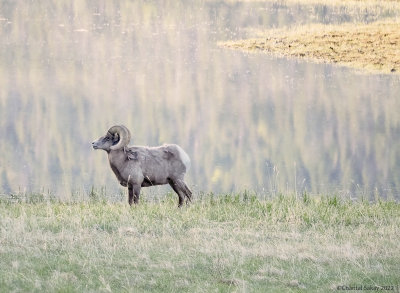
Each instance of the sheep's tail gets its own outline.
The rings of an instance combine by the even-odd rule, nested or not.
[[[192,197],[192,193],[191,191],[183,180],[177,180],[178,189],[182,190],[185,195],[186,196],[188,201],[191,202]]]

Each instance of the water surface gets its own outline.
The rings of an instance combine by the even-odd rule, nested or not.
[[[378,18],[373,12],[357,12],[323,6],[288,6],[271,3],[244,3],[203,1],[79,1],[75,3],[64,1],[2,1],[0,5],[0,147],[0,193],[49,190],[59,195],[67,194],[74,190],[89,190],[91,186],[105,186],[113,192],[120,188],[108,165],[105,152],[91,150],[91,141],[104,134],[111,125],[122,123],[132,130],[132,144],[156,145],[168,142],[180,144],[192,158],[192,167],[187,180],[196,191],[230,192],[247,189],[272,194],[280,192],[340,193],[352,196],[377,194],[400,198],[400,84],[397,76],[360,74],[350,69],[258,54],[250,54],[218,48],[217,41],[246,37],[254,30],[316,22],[337,23],[354,20],[367,22]]]

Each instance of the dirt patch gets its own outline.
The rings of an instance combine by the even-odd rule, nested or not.
[[[275,54],[310,59],[315,61],[335,63],[371,71],[377,71],[387,73],[400,73],[400,22],[380,22],[382,23],[362,24],[330,25],[320,25],[318,24],[290,29],[283,29],[271,30],[263,33],[263,38],[225,42],[219,44],[220,46],[229,48],[247,50],[260,50]]]

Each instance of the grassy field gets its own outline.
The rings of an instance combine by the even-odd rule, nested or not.
[[[220,292],[320,292],[337,291],[339,286],[363,286],[391,292],[399,292],[400,274],[400,204],[393,201],[350,201],[336,197],[278,196],[272,199],[261,200],[245,193],[236,195],[197,195],[196,201],[189,206],[178,209],[176,196],[168,195],[160,201],[143,201],[138,206],[130,208],[126,202],[111,202],[101,199],[63,203],[55,200],[36,199],[34,195],[27,199],[3,197],[0,202],[0,292]]]

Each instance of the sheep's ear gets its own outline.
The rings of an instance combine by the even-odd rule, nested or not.
[[[120,138],[118,133],[115,133],[113,137],[113,145],[117,144],[119,142]]]

